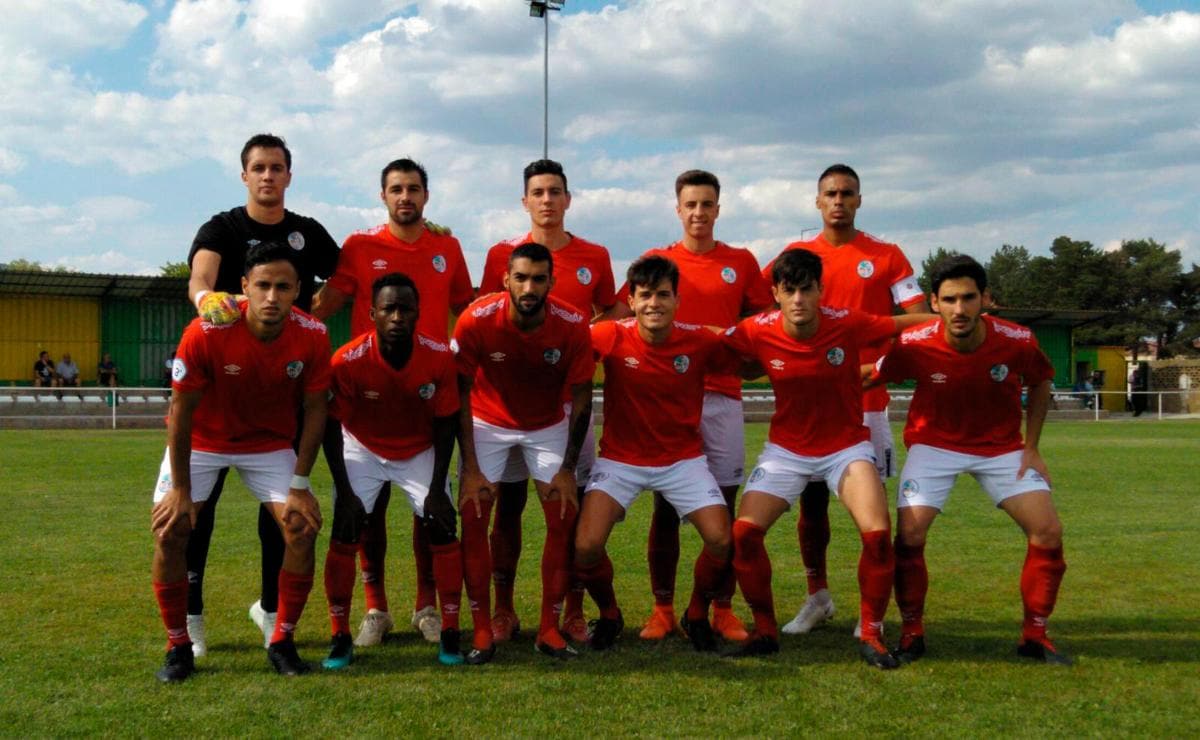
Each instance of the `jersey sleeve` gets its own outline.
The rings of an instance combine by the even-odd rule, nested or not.
[[[353,234],[346,239],[340,252],[335,271],[329,279],[328,284],[339,292],[352,297],[356,296],[358,287],[354,264],[358,257],[359,249]]]
[[[208,363],[207,340],[205,333],[200,329],[200,323],[197,318],[186,329],[177,348],[172,370],[172,389],[181,392],[203,391],[211,382],[207,367]]]
[[[706,374],[723,375],[736,375],[741,367],[742,355],[727,342],[728,329],[719,335],[713,334],[705,328],[705,343],[708,348],[708,353],[706,365]]]
[[[191,267],[196,253],[202,249],[215,252],[224,259],[226,248],[233,236],[219,215],[213,217],[199,228],[195,236],[187,258],[187,264]]]
[[[595,373],[595,360],[592,350],[592,336],[588,324],[582,323],[574,325],[570,340],[570,349],[572,361],[566,380],[568,386],[589,382]]]
[[[330,354],[330,343],[327,333],[314,331],[310,341],[311,347],[309,372],[306,372],[305,387],[305,393],[314,393],[327,391],[330,387],[331,383]]]
[[[316,219],[308,219],[312,228],[310,232],[317,242],[309,248],[314,248],[315,258],[312,263],[313,271],[316,276],[322,279],[328,279],[334,274],[338,265],[340,250],[336,242],[325,228]]]
[[[341,357],[341,349],[330,362],[330,372],[331,376],[328,414],[342,422],[348,422],[354,406],[351,401],[355,396],[353,378],[348,364]]]
[[[503,277],[507,260],[503,256],[503,243],[494,246],[488,251],[482,276],[480,281],[479,292],[480,296],[485,295],[503,290]]]
[[[738,357],[747,358],[755,358],[752,335],[754,316],[741,320],[737,325],[726,330],[722,336],[722,342],[729,351]]]
[[[476,335],[477,331],[475,321],[469,312],[464,312],[455,325],[451,348],[455,355],[455,364],[457,373],[470,378],[474,378],[478,365],[478,344]]]
[[[439,358],[441,361],[437,369],[437,387],[433,401],[433,412],[435,416],[440,417],[449,416],[458,412],[460,408],[460,403],[455,360],[453,355],[447,355]]]
[[[908,361],[910,353],[906,345],[900,342],[895,342],[887,352],[877,360],[870,376],[870,381],[878,383],[892,383],[901,382],[910,378],[916,374],[910,369]]]
[[[1028,343],[1022,343],[1022,364],[1021,373],[1024,383],[1029,386],[1035,386],[1047,380],[1053,379],[1055,372],[1051,363],[1035,341],[1031,339]]]
[[[606,358],[614,349],[617,338],[617,325],[615,321],[603,321],[590,325],[590,333],[594,359],[599,362]]]
[[[742,313],[758,312],[773,306],[775,302],[771,289],[771,282],[765,276],[752,252],[745,250],[747,264],[744,272],[747,276],[747,280],[742,305]]]
[[[459,240],[451,238],[453,247],[450,256],[452,274],[449,292],[450,308],[453,313],[458,313],[474,299],[474,291]]]
[[[615,281],[611,265],[611,258],[607,250],[602,248],[602,258],[597,265],[598,278],[593,295],[593,306],[605,310],[615,305],[617,298],[615,286]]]
[[[890,262],[890,276],[891,282],[890,289],[893,303],[903,309],[916,304],[924,299],[924,295],[914,274],[913,268],[900,249],[897,247],[893,249]]]
[[[852,309],[851,315],[856,325],[856,330],[859,334],[858,338],[861,344],[871,344],[883,339],[892,337],[897,334],[896,323],[891,316],[877,316]]]

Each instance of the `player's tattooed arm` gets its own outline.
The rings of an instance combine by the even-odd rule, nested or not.
[[[152,530],[158,539],[165,539],[173,529],[187,518],[189,531],[195,525],[196,508],[191,499],[190,467],[192,423],[193,416],[202,396],[202,391],[175,391],[170,405],[168,421],[168,440],[172,487],[152,510]]]
[[[470,400],[470,391],[473,385],[473,377],[458,373],[458,384],[460,400],[459,422],[457,428],[458,439],[462,469],[459,488],[459,510],[462,516],[469,516],[467,505],[469,501],[472,505],[473,513],[476,518],[482,517],[481,501],[494,498],[493,484],[484,477],[479,467],[474,445],[474,423]]]
[[[1020,465],[1017,476],[1021,480],[1030,468],[1040,474],[1049,484],[1050,478],[1047,466],[1041,456],[1038,447],[1043,426],[1051,401],[1053,387],[1052,380],[1048,379],[1029,389],[1026,416],[1026,427],[1025,442]]]

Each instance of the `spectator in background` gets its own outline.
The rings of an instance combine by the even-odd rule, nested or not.
[[[58,387],[61,381],[56,371],[55,366],[47,351],[42,351],[33,366],[34,382],[34,387]]]
[[[56,366],[56,370],[59,376],[61,387],[79,387],[79,369],[76,363],[72,361],[70,353],[64,353],[61,360]],[[82,395],[77,393],[77,395],[82,401]]]
[[[102,387],[117,387],[117,378],[119,370],[113,361],[110,353],[103,353],[102,357],[97,366],[98,381],[98,385]]]

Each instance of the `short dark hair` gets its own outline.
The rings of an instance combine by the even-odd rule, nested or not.
[[[668,258],[656,255],[652,255],[636,259],[629,267],[626,274],[626,278],[631,294],[636,287],[641,286],[655,287],[665,279],[669,279],[674,292],[678,292],[679,270],[676,264]]]
[[[823,267],[820,257],[805,248],[784,251],[774,262],[771,273],[773,285],[800,288],[811,282],[820,283],[822,279]]]
[[[372,305],[382,290],[389,287],[400,288],[406,287],[411,289],[419,304],[420,299],[419,292],[413,280],[405,274],[397,272],[393,272],[384,275],[375,280],[372,285]]]
[[[254,148],[263,148],[268,149],[277,148],[283,150],[287,169],[290,173],[292,162],[292,155],[285,141],[282,137],[268,133],[260,133],[249,138],[243,146],[240,156],[243,172],[248,164],[250,151]]]
[[[278,261],[287,261],[295,270],[299,279],[301,272],[296,251],[289,246],[275,241],[266,241],[252,246],[247,252],[244,265],[244,275],[248,276],[253,267]]]
[[[986,270],[973,258],[967,255],[952,255],[942,259],[932,269],[930,275],[931,292],[936,295],[942,283],[947,280],[961,278],[970,278],[974,280],[978,289],[982,293],[988,286]]]
[[[861,188],[861,181],[855,170],[846,164],[838,163],[829,166],[824,170],[818,178],[818,187],[825,178],[832,175],[844,175],[852,177]]]
[[[394,171],[403,172],[418,172],[423,189],[428,191],[428,177],[425,168],[419,163],[409,158],[401,158],[389,162],[383,169],[380,176],[381,190],[386,189],[386,181],[389,173]]]
[[[564,190],[568,190],[567,179],[562,166],[559,162],[548,159],[542,159],[532,162],[526,166],[523,173],[525,191],[528,187],[528,183],[531,178],[538,175],[555,175],[561,178]]]
[[[516,247],[510,255],[507,264],[510,270],[515,260],[523,258],[528,259],[532,262],[547,262],[550,266],[550,273],[553,274],[553,259],[550,250],[545,246],[539,243],[533,242],[527,242]]]
[[[677,199],[683,188],[687,186],[711,186],[715,189],[718,199],[720,194],[720,183],[717,177],[712,173],[707,171],[696,169],[692,169],[682,173],[676,178],[675,185],[675,191]]]

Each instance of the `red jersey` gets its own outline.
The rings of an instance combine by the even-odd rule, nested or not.
[[[832,246],[821,233],[811,241],[799,241],[788,245],[784,251],[805,248],[821,258],[823,270],[823,305],[852,308],[879,316],[891,316],[894,305],[905,309],[925,299],[910,263],[897,245],[882,241],[860,230],[852,241],[839,247]],[[864,409],[869,412],[885,411],[889,398],[885,386],[877,386],[864,393]],[[891,342],[889,338],[862,348],[861,359],[863,363],[873,362],[886,351]],[[763,272],[769,282],[774,260]]]
[[[769,281],[763,278],[757,260],[748,249],[731,247],[721,242],[708,252],[696,254],[688,250],[680,241],[668,247],[652,249],[644,253],[643,257],[654,255],[670,258],[678,267],[680,274],[677,321],[726,328],[735,325],[744,314],[762,310],[774,304]],[[734,374],[716,374],[708,376],[706,389],[741,400],[741,379]],[[627,300],[629,293],[628,285],[623,285],[617,300]]]
[[[389,230],[386,224],[353,233],[344,241],[336,272],[328,281],[332,287],[354,298],[351,320],[351,335],[356,336],[376,330],[369,316],[372,286],[375,280],[388,273],[399,272],[411,278],[418,288],[420,316],[417,327],[418,332],[442,341],[448,337],[450,309],[454,306],[464,306],[472,300],[474,292],[459,242],[453,236],[436,235],[424,228],[418,240],[410,244],[395,237]]]
[[[591,381],[594,368],[586,317],[552,296],[546,298],[544,323],[532,332],[521,332],[508,317],[509,293],[485,296],[471,304],[458,319],[451,345],[456,355],[458,372],[474,379],[470,397],[473,416],[487,423],[509,429],[536,430],[558,423],[564,416],[563,399],[569,386]]]
[[[458,386],[454,358],[447,344],[418,333],[414,338],[412,354],[405,366],[398,369],[389,364],[380,353],[376,332],[357,337],[336,351],[331,364],[333,401],[330,414],[339,418],[345,429],[373,453],[388,460],[406,460],[433,445],[433,419],[454,414],[459,408]]]
[[[306,393],[324,392],[330,386],[329,342],[325,325],[294,307],[279,336],[266,343],[250,333],[245,318],[247,303],[241,303],[242,320],[219,326],[195,318],[183,332],[172,368],[172,389],[181,392],[204,392],[192,418],[192,449],[201,451],[236,454],[262,453],[290,448],[297,435],[297,417]]]
[[[982,315],[987,334],[982,345],[973,352],[961,354],[945,341],[943,322],[939,319],[906,330],[877,366],[873,377],[890,382],[914,378],[917,382],[904,433],[905,445],[923,444],[973,455],[995,456],[1021,449],[1023,445],[1020,427],[1022,417],[1021,400],[1022,385],[1035,386],[1055,376],[1053,367],[1040,349],[1031,329],[987,315]]]
[[[775,409],[769,429],[769,441],[801,456],[825,456],[869,439],[869,429],[863,425],[862,384],[859,356],[863,345],[891,335],[896,329],[891,317],[879,317],[860,311],[821,306],[818,331],[808,339],[794,339],[784,332],[782,314],[776,310],[745,319],[726,335],[729,346],[740,355],[757,360],[766,371],[775,394]]]
[[[737,365],[737,358],[725,349],[719,336],[699,325],[676,322],[665,344],[649,344],[640,336],[635,318],[628,318],[618,321],[603,321],[592,326],[592,343],[596,356],[604,365],[604,409],[600,456],[626,464],[648,467],[665,466],[702,455],[700,427],[706,375],[712,372],[730,373]]]
[[[609,253],[605,247],[571,235],[571,241],[563,247],[552,252],[554,284],[552,295],[590,318],[597,308],[605,310],[616,302],[614,281]],[[485,266],[479,289],[480,295],[504,291],[503,280],[511,253],[518,246],[532,241],[532,233],[495,244],[488,252]]]

